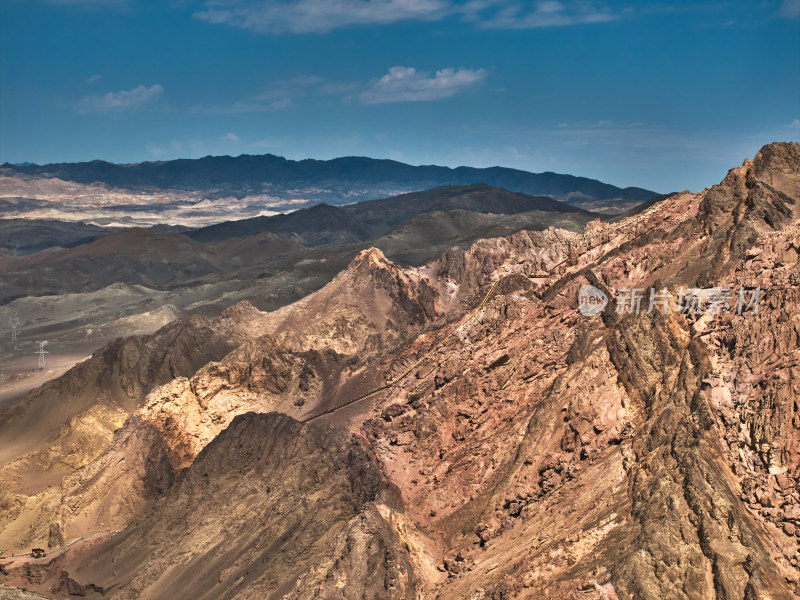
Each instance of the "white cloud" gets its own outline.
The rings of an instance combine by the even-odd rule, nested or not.
[[[196,18],[213,23],[222,23],[263,33],[291,32],[296,33],[327,32],[337,28],[354,25],[385,24],[411,20],[437,20],[453,11],[449,0],[299,0],[293,2],[274,0],[255,1],[251,0],[211,0],[206,3],[207,10],[195,13]]]
[[[783,0],[779,12],[780,16],[788,19],[792,19],[797,18],[800,14],[800,0]]]
[[[789,129],[800,129],[800,119],[794,119],[788,126]]]
[[[91,84],[96,82],[102,78],[102,76],[98,74],[96,74],[91,76],[86,79],[86,83]]]
[[[163,94],[164,88],[159,84],[155,84],[149,88],[140,85],[133,89],[128,91],[110,92],[104,95],[92,95],[84,97],[79,103],[79,109],[81,113],[100,112],[107,112],[111,111],[118,112],[136,109],[148,103]]]
[[[438,71],[431,77],[410,67],[397,66],[391,68],[387,74],[370,82],[343,82],[331,81],[318,76],[303,76],[271,82],[258,93],[236,101],[229,105],[207,106],[195,106],[190,111],[202,114],[231,114],[275,111],[308,104],[328,104],[332,101],[338,100],[347,103],[357,100],[364,104],[376,104],[393,102],[434,100],[452,96],[485,79],[487,73],[482,69],[445,69]]]
[[[240,137],[234,133],[230,132],[225,136],[226,140],[233,143],[237,143],[240,141]]]
[[[365,104],[375,104],[410,101],[429,101],[450,97],[484,80],[487,72],[483,69],[458,69],[448,68],[437,71],[433,77],[428,77],[410,67],[396,66],[389,69],[388,73],[379,79],[373,81],[369,88],[359,95],[360,101]]]
[[[538,2],[532,10],[527,7],[532,3],[517,1],[510,3],[504,0],[298,0],[291,2],[283,0],[207,0],[203,11],[195,12],[194,17],[215,24],[225,24],[262,33],[322,33],[343,27],[363,25],[382,25],[406,21],[435,21],[454,16],[492,28],[526,28],[560,26],[605,22],[619,18],[616,14],[596,7],[594,0],[576,0],[564,3],[550,0]]]
[[[558,1],[545,1],[536,3],[534,10],[525,10],[524,4],[516,3],[506,6],[494,15],[482,22],[482,26],[488,28],[510,28],[517,29],[557,27],[606,22],[616,20],[619,16],[609,11],[597,8],[594,2],[572,2],[567,5]]]

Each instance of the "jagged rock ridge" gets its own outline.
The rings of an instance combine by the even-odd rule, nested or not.
[[[157,457],[135,477],[162,485],[131,487],[145,508],[128,518],[127,529],[101,547],[75,549],[31,577],[21,565],[7,567],[9,580],[64,592],[62,570],[75,585],[103,587],[106,597],[192,597],[169,587],[168,568],[179,580],[192,565],[203,564],[228,584],[217,589],[221,597],[411,597],[453,599],[557,598],[574,599],[684,598],[789,599],[800,595],[800,404],[799,250],[800,144],[771,144],[708,191],[676,195],[618,223],[591,223],[581,235],[552,229],[481,241],[467,251],[455,249],[419,269],[400,269],[375,251],[365,252],[334,282],[300,303],[263,317],[265,333],[187,379],[177,379],[152,391],[105,456],[85,468],[105,482],[119,475],[111,453]],[[281,557],[284,547],[270,511],[306,494],[291,536],[339,535],[321,545],[298,544],[300,560],[321,565],[303,577],[287,570],[270,584],[218,561],[225,553],[254,552],[261,531]],[[313,416],[314,408],[356,392],[353,382],[381,381],[403,370],[454,328],[496,280],[496,292],[477,317],[459,328],[442,349],[396,386],[325,417],[335,430],[277,415],[234,417],[251,410]],[[587,318],[578,312],[577,291],[589,283],[613,298],[622,288],[666,289],[673,295],[667,312],[618,313],[613,302],[601,313]],[[259,468],[276,487],[248,496],[247,510],[263,516],[246,534],[234,533],[230,546],[207,548],[226,519],[214,507],[239,483],[248,491]],[[698,314],[676,310],[679,290],[694,287],[763,289],[758,310]],[[346,505],[355,507],[346,529],[339,517],[319,529],[306,507],[328,516],[328,504],[313,492],[329,483],[332,497],[347,496],[349,472],[342,448],[357,455],[358,477],[375,483],[376,491]],[[270,444],[306,448],[291,457],[314,456],[301,465],[260,450]],[[174,547],[166,514],[186,525],[186,546]],[[284,558],[276,558],[259,571],[268,579]],[[361,584],[365,560],[379,576]],[[329,438],[325,452],[308,441]],[[342,549],[369,549],[344,559]],[[235,521],[243,513],[238,502],[229,517]],[[226,469],[210,468],[227,456]],[[175,466],[188,469],[175,478]]]

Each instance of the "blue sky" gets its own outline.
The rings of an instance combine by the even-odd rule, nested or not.
[[[777,140],[800,140],[800,0],[665,3],[656,1],[339,0],[0,0],[0,162],[50,162],[100,159],[129,162],[224,154],[276,154],[295,159],[361,155],[425,164],[517,167],[532,171],[554,171],[592,177],[621,186],[636,185],[662,192],[711,186],[763,144]]]

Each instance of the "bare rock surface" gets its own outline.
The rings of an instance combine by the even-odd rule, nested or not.
[[[95,457],[83,461],[50,496],[52,536],[110,521],[124,531],[92,547],[76,547],[52,559],[7,563],[2,581],[56,595],[122,598],[410,598],[490,600],[554,598],[612,600],[688,599],[787,600],[800,597],[800,292],[800,144],[771,144],[703,193],[679,193],[616,223],[593,222],[580,234],[554,229],[480,241],[467,250],[454,248],[421,268],[400,268],[376,250],[364,251],[325,288],[272,314],[237,309],[258,335],[241,341],[226,355],[153,388]],[[578,309],[578,292],[591,284],[612,300],[603,311],[585,317]],[[728,297],[715,311],[687,309],[692,290],[707,307],[714,292]],[[640,310],[618,310],[623,289],[643,291]],[[737,291],[761,291],[760,301],[736,308]],[[664,305],[649,306],[650,288],[664,293]]]
[[[377,504],[396,508],[395,492],[382,476],[376,462],[350,432],[323,424],[303,425],[283,414],[242,414],[204,450],[155,506],[118,536],[92,550],[83,560],[85,565],[69,576],[77,582],[90,582],[109,598],[162,598],[174,596],[200,598],[256,598],[279,597],[304,598],[415,598],[416,579],[405,550]],[[65,587],[56,583],[53,588],[63,593]]]

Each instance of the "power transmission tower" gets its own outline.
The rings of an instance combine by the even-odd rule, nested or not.
[[[17,317],[12,317],[8,319],[12,330],[12,334],[11,339],[12,343],[17,341],[17,328],[20,323],[20,319]]]
[[[49,353],[43,348],[47,341],[36,341],[40,344],[40,349],[35,353],[39,355],[38,369],[36,369],[41,371],[45,370],[46,365],[45,364],[45,355]]]

